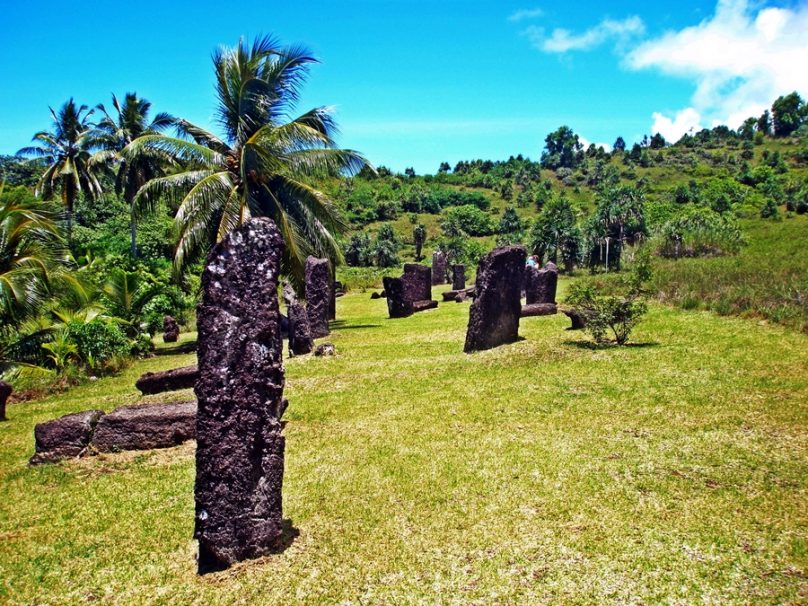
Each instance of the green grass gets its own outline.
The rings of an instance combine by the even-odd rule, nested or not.
[[[760,317],[806,332],[808,326],[808,216],[792,216],[781,221],[748,220],[743,222],[744,232],[748,238],[748,245],[736,256],[694,259],[660,260],[655,264],[655,277],[652,287],[661,300],[686,308],[704,308],[722,314]]]
[[[685,312],[655,305],[635,333],[636,347],[592,348],[580,333],[567,332],[565,316],[524,319],[521,342],[469,356],[461,353],[469,305],[451,303],[404,320],[386,320],[385,302],[356,292],[338,300],[339,323],[331,337],[340,354],[334,358],[300,357],[286,361],[289,400],[283,511],[299,534],[284,552],[201,578],[195,575],[193,528],[193,444],[160,451],[109,455],[29,469],[34,424],[69,412],[139,401],[132,384],[140,372],[188,364],[194,356],[160,357],[140,362],[118,377],[101,379],[59,396],[9,407],[11,421],[0,426],[0,604],[656,604],[783,604],[804,602],[808,570],[806,424],[808,420],[808,339],[787,329],[697,311]]]

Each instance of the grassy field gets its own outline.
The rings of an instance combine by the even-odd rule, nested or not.
[[[795,216],[779,221],[745,220],[742,225],[749,242],[738,255],[712,258],[668,260],[657,260],[652,288],[660,300],[687,308],[709,309],[720,314],[761,317],[808,333],[808,219],[808,215]]]
[[[356,292],[340,299],[333,340],[340,354],[334,358],[301,357],[287,361],[287,439],[284,511],[295,536],[286,551],[199,579],[195,573],[193,526],[194,444],[161,451],[108,455],[29,469],[34,424],[69,412],[139,402],[132,383],[141,372],[191,363],[194,356],[160,357],[140,362],[119,377],[102,379],[50,398],[9,407],[11,421],[0,426],[0,603],[15,604],[796,604],[808,601],[808,439],[808,340],[805,335],[753,321],[655,306],[636,331],[636,345],[624,348],[593,348],[581,333],[567,332],[565,316],[524,319],[519,343],[468,356],[461,352],[469,305],[451,303],[404,320],[388,321],[384,302]],[[186,400],[189,391],[170,396]]]

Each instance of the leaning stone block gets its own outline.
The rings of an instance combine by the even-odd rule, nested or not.
[[[135,383],[136,388],[140,390],[142,394],[154,394],[190,388],[194,386],[198,378],[199,374],[198,367],[194,365],[156,373],[150,372],[144,373]]]

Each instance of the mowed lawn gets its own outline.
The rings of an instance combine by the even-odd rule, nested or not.
[[[635,334],[635,347],[594,349],[582,333],[566,331],[566,316],[523,318],[520,342],[470,356],[462,353],[469,304],[449,303],[407,319],[387,320],[384,300],[371,301],[368,293],[352,293],[338,300],[338,318],[331,339],[339,349],[337,358],[301,357],[286,361],[288,410],[284,512],[292,541],[283,552],[200,578],[196,574],[193,523],[194,444],[166,450],[101,456],[30,469],[34,424],[72,411],[192,397],[190,391],[140,400],[132,384],[141,372],[193,363],[194,356],[160,357],[140,362],[118,377],[99,380],[45,400],[10,406],[10,422],[0,424],[0,604],[390,604],[792,604],[808,602],[808,422],[808,337],[774,325],[654,306]]]

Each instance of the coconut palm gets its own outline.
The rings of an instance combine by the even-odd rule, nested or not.
[[[36,200],[22,187],[4,193],[0,186],[0,326],[9,327],[42,302],[49,292],[50,274],[54,267],[61,239],[54,215],[43,203]]]
[[[84,105],[77,106],[72,98],[62,106],[58,113],[49,107],[53,120],[52,130],[37,132],[32,139],[38,144],[18,150],[18,155],[31,156],[44,160],[48,167],[37,183],[36,194],[46,200],[52,199],[56,190],[60,191],[62,202],[66,212],[68,245],[72,244],[72,229],[73,211],[78,195],[82,192],[92,199],[101,193],[102,189],[91,161],[93,144],[91,123],[89,119],[94,112]]]
[[[121,154],[125,147],[137,138],[159,134],[174,123],[174,118],[166,113],[159,113],[149,122],[150,101],[136,97],[136,93],[127,93],[122,105],[113,93],[112,104],[115,112],[113,117],[101,103],[96,107],[104,116],[98,123],[92,136],[94,145],[100,149],[93,159],[95,163],[104,162],[117,164],[115,183],[115,190],[130,207],[130,252],[133,258],[137,256],[136,233],[136,209],[134,202],[137,192],[150,180],[163,175],[163,169],[166,163],[165,154],[141,153],[129,159],[125,159]]]
[[[357,171],[366,165],[365,159],[355,151],[338,149],[334,143],[335,125],[329,108],[318,107],[289,120],[310,65],[316,61],[303,47],[281,47],[271,37],[258,38],[250,47],[241,40],[235,48],[218,50],[213,56],[218,102],[218,120],[223,132],[223,139],[182,119],[177,124],[181,137],[173,138],[160,135],[144,136],[133,141],[124,153],[124,157],[135,157],[146,150],[161,150],[186,167],[182,172],[150,181],[139,192],[138,199],[166,196],[179,205],[176,217],[179,235],[174,266],[180,271],[196,253],[204,251],[230,231],[253,216],[270,216],[278,226],[287,246],[281,263],[283,272],[298,284],[302,280],[305,258],[310,254],[339,261],[342,254],[334,236],[345,227],[344,220],[332,202],[312,185],[313,178],[339,175],[346,171]]]

